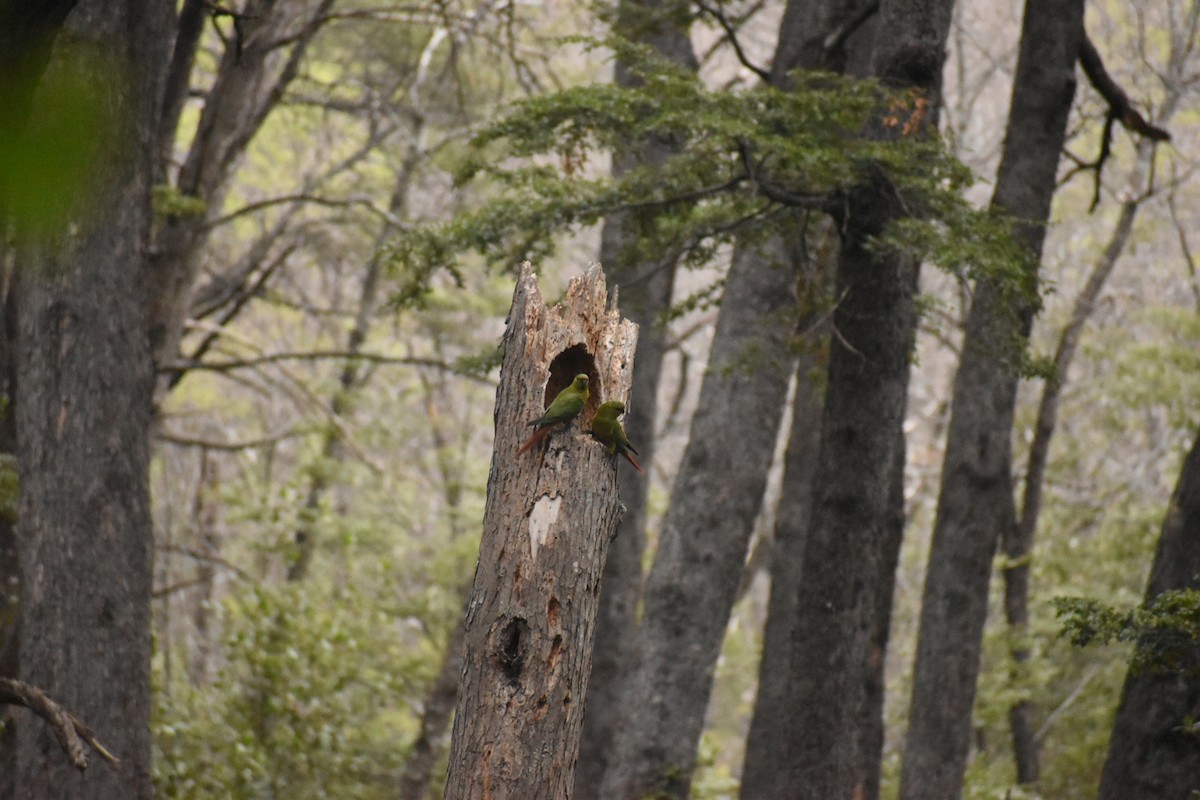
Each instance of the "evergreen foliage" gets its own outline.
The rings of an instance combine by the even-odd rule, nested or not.
[[[707,88],[697,76],[628,41],[613,36],[602,41],[584,40],[593,48],[606,48],[627,63],[638,85],[586,84],[521,101],[474,138],[472,152],[454,172],[457,183],[477,182],[487,199],[484,204],[447,222],[409,230],[394,247],[393,259],[408,275],[427,276],[440,267],[458,276],[464,254],[478,251],[491,263],[515,264],[525,259],[542,262],[552,251],[557,234],[585,227],[619,211],[628,213],[637,229],[622,257],[643,262],[672,256],[688,267],[711,264],[720,248],[736,239],[750,245],[792,225],[794,209],[820,210],[840,218],[846,191],[865,182],[895,192],[912,215],[887,229],[874,244],[930,260],[966,278],[989,276],[1026,303],[1035,301],[1036,287],[1030,285],[1023,252],[1010,235],[1010,220],[972,207],[963,194],[975,177],[938,138],[914,135],[928,102],[916,94],[887,91],[877,83],[818,72],[795,72],[789,90],[767,85],[740,91]],[[634,166],[617,177],[596,177],[591,166],[633,141],[657,141],[674,154],[663,165]],[[419,293],[419,281],[394,300],[404,302]],[[867,131],[880,118],[887,134],[869,137]]]

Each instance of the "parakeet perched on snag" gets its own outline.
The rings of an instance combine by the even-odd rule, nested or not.
[[[531,422],[530,426],[538,430],[519,448],[518,455],[528,450],[543,439],[558,426],[567,424],[581,412],[589,396],[589,377],[582,373],[575,376],[572,383],[558,394],[540,418]]]
[[[637,450],[631,445],[623,428],[618,418],[625,410],[624,404],[619,401],[607,401],[600,406],[593,419],[591,432],[594,438],[606,445],[607,452],[611,455],[621,454],[629,461],[638,472],[645,472],[631,454],[637,454]]]

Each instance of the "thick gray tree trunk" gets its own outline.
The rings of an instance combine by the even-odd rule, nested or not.
[[[98,161],[92,214],[77,214],[72,231],[26,243],[21,255],[19,385],[17,408],[18,448],[23,477],[19,524],[22,576],[20,653],[22,678],[49,693],[87,721],[122,762],[119,770],[100,763],[81,773],[68,763],[46,726],[26,723],[18,727],[16,793],[30,800],[125,800],[150,797],[150,624],[152,535],[147,478],[153,373],[142,302],[144,257],[150,236],[150,180],[157,127],[160,87],[171,30],[172,5],[165,2],[84,2],[71,13],[59,43],[81,36],[114,58],[114,72],[94,75],[95,87],[121,120],[112,149]],[[78,69],[54,56],[48,69]],[[32,119],[39,113],[35,96]]]
[[[601,400],[628,400],[637,330],[614,309],[608,311],[604,275],[596,265],[570,283],[564,305],[546,309],[527,264],[517,284],[504,343],[505,355],[496,405],[496,433],[478,567],[466,614],[464,667],[451,744],[446,800],[569,798],[582,727],[583,705],[590,671],[601,571],[619,516],[615,459],[585,433]],[[516,452],[529,431],[527,424],[580,372],[591,376],[591,398],[581,415],[540,445],[520,455]]]
[[[646,507],[650,476],[625,468],[618,475],[619,495],[625,508],[617,536],[611,546],[603,577],[592,667],[574,797],[578,800],[601,800],[600,787],[614,745],[620,733],[623,691],[636,658],[636,612],[643,579],[642,561],[646,542]],[[624,314],[639,327],[636,370],[624,423],[644,467],[651,470],[656,444],[658,388],[666,341],[665,313],[670,306],[676,268],[673,257],[650,263],[631,260],[623,252],[635,235],[625,214],[607,218],[601,237],[600,259],[614,285],[620,289]],[[698,66],[686,28],[680,22],[687,19],[674,0],[637,3],[627,1],[619,4],[615,31],[628,38],[645,44],[667,60],[695,71]],[[672,151],[667,143],[651,141],[631,144],[630,150],[614,156],[613,173],[617,176],[641,163],[663,163]],[[627,87],[635,82],[627,64],[617,60],[615,82]]]
[[[4,284],[10,287],[0,300],[0,404],[5,406],[0,412],[0,678],[19,678],[19,614],[20,572],[15,507],[17,496],[8,495],[12,488],[10,481],[17,473],[17,438],[13,402],[16,386],[16,350],[18,342],[15,286],[5,279]],[[13,780],[15,772],[15,727],[17,723],[17,709],[10,707],[0,710],[0,722],[4,727],[0,734],[0,800],[15,800]],[[7,263],[0,263],[0,279],[15,275],[1,247],[0,256]]]
[[[976,285],[954,390],[938,508],[922,605],[912,703],[901,786],[903,800],[939,800],[959,797],[969,748],[971,719],[987,607],[992,561],[1001,532],[1017,525],[1012,479],[1011,437],[1021,349],[1029,334],[1036,300],[984,277]],[[1075,64],[1083,36],[1083,0],[1027,2],[1007,132],[992,207],[1018,220],[1014,233],[1026,253],[1029,288],[1034,286],[1055,186],[1056,172],[1075,87]]]
[[[739,247],[730,269],[700,397],[643,599],[643,621],[639,632],[640,660],[623,703],[629,718],[621,730],[601,794],[605,798],[638,798],[657,792],[670,797],[687,797],[717,659],[741,575],[753,522],[759,510],[783,410],[792,362],[788,344],[793,326],[795,273],[784,253],[768,254]]]
[[[917,262],[874,251],[868,242],[907,210],[883,175],[875,175],[847,193],[839,223],[841,242],[829,370],[818,465],[814,479],[814,504],[807,533],[790,672],[793,682],[792,780],[797,796],[822,800],[849,800],[867,795],[878,783],[879,761],[871,755],[877,748],[879,724],[865,722],[879,695],[879,662],[871,664],[887,634],[891,580],[899,539],[902,509],[898,509],[897,472],[904,459],[903,421],[916,319]],[[889,33],[878,39],[872,71],[886,86],[916,89],[937,109],[952,2],[883,1],[879,8],[878,30]]]
[[[792,797],[794,791],[787,768],[792,713],[790,664],[793,632],[797,623],[797,599],[803,572],[805,533],[812,506],[812,481],[818,456],[829,343],[828,325],[818,324],[830,311],[832,286],[824,286],[822,276],[836,275],[836,247],[814,244],[811,230],[809,248],[813,261],[802,270],[810,276],[801,291],[799,331],[810,336],[797,363],[795,396],[789,440],[784,458],[783,488],[778,509],[770,560],[770,590],[755,704],[746,743],[740,793],[743,800],[764,800]],[[801,68],[868,73],[874,26],[863,15],[869,3],[857,3],[857,7],[832,0],[791,0],[785,9],[772,76],[777,85],[785,85],[788,71]],[[836,235],[832,225],[822,221],[819,237],[832,241]],[[835,30],[844,32],[830,39]]]
[[[1099,800],[1191,800],[1200,789],[1200,742],[1194,732],[1186,729],[1189,720],[1194,721],[1200,704],[1200,675],[1194,673],[1132,673],[1126,679],[1101,780]],[[1186,458],[1168,510],[1157,549],[1146,593],[1147,603],[1170,589],[1200,591],[1200,435]]]
[[[811,343],[813,351],[800,357],[790,433],[784,456],[783,489],[777,511],[770,571],[771,581],[755,705],[748,734],[740,791],[742,800],[768,800],[791,797],[794,792],[787,768],[791,711],[791,682],[789,672],[793,628],[796,623],[796,601],[802,571],[806,524],[811,508],[812,479],[818,453],[823,394],[818,361],[827,341]]]

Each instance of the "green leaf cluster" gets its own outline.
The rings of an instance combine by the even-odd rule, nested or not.
[[[425,678],[419,657],[430,655],[403,647],[397,627],[373,598],[345,593],[334,603],[311,592],[312,586],[289,585],[278,587],[255,587],[223,605],[229,631],[224,650],[226,660],[212,689],[202,692],[189,686],[156,692],[154,778],[160,795],[167,798],[346,797],[391,797],[405,750],[396,743],[411,740],[412,718],[401,709],[419,695],[419,683]]]
[[[1083,598],[1055,598],[1054,604],[1063,628],[1062,632],[1075,646],[1084,647],[1094,643],[1104,644],[1115,641],[1136,643],[1137,647],[1130,663],[1132,672],[1159,672],[1200,674],[1200,591],[1193,589],[1167,590],[1146,604],[1133,608],[1122,608]]]
[[[609,49],[634,75],[636,85],[588,84],[525,100],[479,133],[454,178],[460,185],[474,180],[486,197],[482,205],[445,223],[415,228],[394,245],[393,260],[407,274],[421,276],[442,268],[457,274],[462,257],[478,251],[488,262],[512,265],[524,259],[541,260],[552,252],[556,236],[615,215],[632,228],[623,259],[647,261],[674,257],[689,266],[708,264],[734,238],[749,245],[794,226],[795,209],[816,209],[843,216],[846,194],[859,184],[880,184],[896,198],[909,217],[879,233],[876,246],[935,260],[942,267],[974,277],[987,274],[1016,295],[1035,296],[1022,248],[1011,238],[1009,219],[971,207],[962,191],[975,181],[972,172],[950,155],[939,139],[911,132],[909,123],[924,113],[925,100],[917,95],[887,91],[876,83],[815,72],[796,72],[788,89],[768,85],[740,91],[707,88],[696,75],[618,37],[592,43]],[[616,158],[615,175],[602,175],[604,158]],[[639,159],[649,149],[666,158]],[[884,135],[868,134],[883,119]]]

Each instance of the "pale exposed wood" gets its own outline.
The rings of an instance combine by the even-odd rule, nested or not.
[[[606,399],[628,400],[638,328],[607,307],[606,279],[597,264],[571,282],[562,305],[546,308],[529,263],[522,265],[504,339],[505,354],[495,410],[496,432],[478,567],[466,615],[466,646],[445,797],[454,800],[566,798],[570,794],[581,729],[584,694],[589,673],[601,572],[619,517],[615,459],[585,433],[597,406]],[[516,454],[529,426],[558,391],[580,372],[589,374],[591,396],[580,418],[525,454]]]

